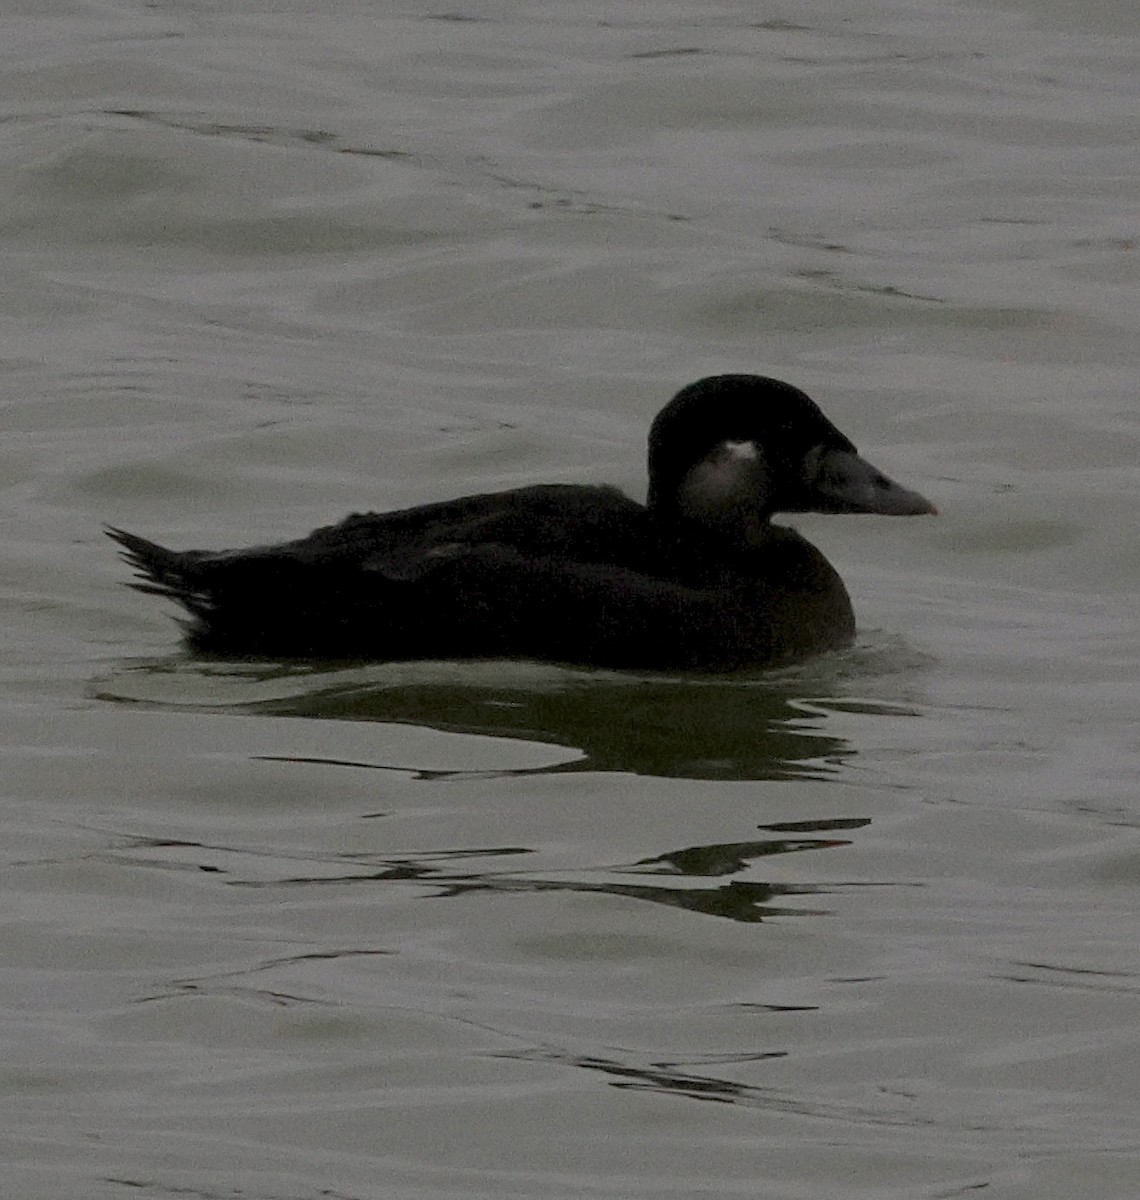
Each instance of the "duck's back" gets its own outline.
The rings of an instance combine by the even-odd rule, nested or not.
[[[478,495],[386,513],[355,514],[336,524],[316,530],[306,538],[270,549],[309,564],[353,564],[406,580],[429,569],[440,556],[492,545],[507,546],[524,555],[549,555],[573,561],[619,563],[641,568],[648,562],[649,526],[647,510],[613,487],[554,484]]]

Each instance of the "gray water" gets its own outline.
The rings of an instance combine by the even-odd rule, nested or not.
[[[37,3],[9,7],[0,57],[0,221],[3,325],[2,734],[2,1194],[12,1197],[470,1198],[1128,1198],[1140,1195],[1140,804],[1138,468],[1140,10],[1128,0],[936,4],[935,0],[508,4]],[[99,527],[104,520],[176,545],[228,546],[293,536],[345,514],[541,480],[608,480],[643,495],[645,428],[671,391],[704,373],[772,373],[805,388],[878,465],[939,504],[938,519],[806,518],[798,522],[848,580],[862,627],[855,647],[790,671],[724,678],[641,677],[516,663],[379,665],[355,670],[201,662],[179,650],[169,610],[132,591]]]

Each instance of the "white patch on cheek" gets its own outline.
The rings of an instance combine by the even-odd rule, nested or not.
[[[743,441],[725,441],[713,452],[713,456],[722,455],[738,461],[756,461],[759,457],[759,452],[756,443],[749,440]]]
[[[682,484],[680,497],[682,510],[691,518],[708,521],[741,520],[749,511],[758,507],[758,499],[763,493],[767,474],[761,453],[753,441],[726,441],[719,444],[689,471]]]

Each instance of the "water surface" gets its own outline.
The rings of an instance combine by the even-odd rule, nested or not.
[[[1136,11],[1129,5],[871,3],[548,5],[140,5],[41,3],[11,17],[0,61],[3,384],[3,884],[4,1193],[32,1197],[875,1197],[1128,1198],[1140,1182],[1136,922],[1140,878],[1137,336]],[[102,520],[178,545],[228,546],[292,536],[345,514],[541,480],[606,480],[643,495],[645,429],[671,391],[706,372],[768,372],[805,387],[875,463],[939,503],[938,521],[799,520],[845,576],[861,622],[856,647],[789,671],[715,679],[572,671],[532,664],[276,665],[202,662],[180,652],[169,611],[125,589]]]

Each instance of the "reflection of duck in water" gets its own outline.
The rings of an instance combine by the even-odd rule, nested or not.
[[[607,486],[542,485],[436,503],[391,513],[354,515],[297,541],[242,550],[173,551],[121,530],[108,530],[142,578],[135,588],[176,599],[191,615],[187,640],[197,649],[230,655],[381,660],[428,658],[521,657],[616,667],[717,669],[784,662],[846,644],[854,635],[853,613],[843,582],[821,553],[794,531],[769,523],[775,512],[922,514],[936,511],[923,497],[896,484],[867,463],[803,391],[773,379],[746,375],[708,377],[681,390],[657,417],[649,434],[649,494],[645,507]]]

